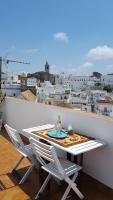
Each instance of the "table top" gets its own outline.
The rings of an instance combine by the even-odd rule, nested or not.
[[[77,144],[67,147],[62,146],[46,138],[44,138],[44,139],[48,142],[54,146],[58,148],[74,155],[79,155],[79,154],[87,152],[97,148],[101,147],[106,144],[102,141],[95,139],[91,139],[88,141],[83,142],[79,144]],[[43,139],[43,138],[41,135],[37,135],[32,132],[39,131],[55,128],[54,127],[56,126],[53,124],[47,124],[45,125],[39,126],[26,129],[23,129],[21,134],[28,138],[32,137],[32,136],[36,139]]]
[[[67,147],[72,146],[76,144],[79,144],[90,140],[93,139],[86,136],[84,136],[80,134],[79,134],[74,131],[70,134],[66,133],[65,130],[61,129],[63,130],[61,133],[61,134],[58,133],[57,132],[55,129],[56,128],[51,128],[53,129],[49,129],[37,131],[32,132],[36,135],[39,136],[40,136],[45,139],[52,141],[64,147]],[[63,138],[59,138],[63,135],[60,135],[64,133]]]

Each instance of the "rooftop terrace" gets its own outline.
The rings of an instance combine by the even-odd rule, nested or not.
[[[0,106],[0,111],[3,111],[4,117],[3,121],[16,129],[21,132],[23,128],[27,128],[31,127],[45,124],[50,123],[56,123],[56,118],[60,113],[62,121],[64,127],[67,127],[68,123],[72,125],[73,129],[78,131],[82,134],[102,140],[107,144],[103,147],[84,154],[83,165],[83,172],[81,172],[78,178],[78,185],[81,191],[84,195],[87,200],[113,200],[113,135],[113,118],[98,115],[91,113],[85,113],[65,108],[61,108],[54,106],[45,105],[38,103],[28,102],[24,100],[20,100],[15,98],[6,98],[5,102]],[[4,189],[0,191],[0,200],[21,200],[19,199],[26,200],[33,199],[37,191],[41,185],[46,175],[46,174],[39,171],[35,169],[24,184],[18,185],[19,180],[21,175],[23,174],[30,163],[25,159],[19,167],[18,172],[13,175],[9,173],[10,169],[12,168],[19,157],[19,154],[9,140],[7,135],[3,129],[0,133],[0,182]],[[48,188],[40,199],[49,200],[53,200],[53,195],[55,200],[60,200],[61,197],[66,187],[65,183],[62,184],[62,187],[52,180]],[[78,199],[75,194],[71,190],[71,196],[67,199],[72,200]]]

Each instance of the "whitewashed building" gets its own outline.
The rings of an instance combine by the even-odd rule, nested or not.
[[[62,105],[63,107],[63,105],[68,106],[69,104],[68,100],[70,95],[71,94],[61,93],[53,93],[55,94],[50,94],[49,97],[46,98],[45,101],[46,104],[58,105]]]
[[[111,74],[107,75],[105,75],[101,76],[101,84],[105,86],[106,85],[112,85],[113,87],[113,74],[109,75]]]
[[[1,82],[1,88],[3,93],[7,96],[18,96],[20,93],[20,89],[21,91],[20,86],[21,88],[20,83],[20,79],[19,81],[18,76],[17,74],[9,73],[2,73]]]
[[[69,96],[69,100],[68,100],[71,105],[73,106],[77,106],[78,107],[80,105],[84,103],[86,103],[87,105],[88,101],[88,97],[87,93],[81,91],[79,92],[71,92],[71,95]],[[77,105],[78,103],[78,106]]]
[[[63,84],[63,80],[68,76],[63,72],[59,74],[56,74],[55,77],[55,84]]]
[[[55,80],[57,84],[67,85],[67,86],[71,88],[71,90],[76,91],[78,91],[83,90],[87,88],[91,88],[95,86],[95,84],[100,82],[100,79],[95,78],[97,77],[85,76],[77,76],[70,74],[71,75],[66,75],[63,73],[59,74],[61,75],[56,75],[56,76]]]
[[[30,87],[36,87],[37,85],[37,79],[34,77],[30,77],[32,78],[27,78],[27,86]]]
[[[113,102],[112,102],[105,100],[98,100],[95,105],[95,112],[99,114],[105,115],[113,117]]]
[[[2,84],[20,84],[20,81],[17,74],[11,73],[6,73],[2,72],[1,81]]]
[[[82,104],[82,103],[86,104],[90,103],[94,103],[98,100],[105,100],[105,99],[108,95],[106,91],[100,90],[87,90],[85,91],[75,92],[71,92],[70,102],[73,104],[79,103]]]
[[[105,100],[105,99],[108,95],[107,91],[101,90],[93,90],[89,91],[89,95],[88,93],[89,98],[89,102],[94,103],[98,100]]]
[[[37,94],[38,102],[44,102],[47,97],[49,97],[49,95],[54,94],[66,94],[64,93],[68,94],[72,91],[71,90],[68,86],[62,85],[53,85],[48,81],[43,82],[45,83],[41,83],[41,87],[37,87]]]

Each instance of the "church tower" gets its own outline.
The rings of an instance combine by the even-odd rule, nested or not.
[[[49,69],[50,67],[47,61],[46,60],[45,68],[45,72],[49,73]]]

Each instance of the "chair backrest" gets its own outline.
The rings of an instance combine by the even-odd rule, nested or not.
[[[24,144],[18,132],[16,132],[18,131],[14,129],[9,126],[10,125],[5,124],[5,126],[4,126],[12,142],[16,147],[17,148],[21,147],[19,146],[24,146]]]
[[[46,164],[44,160],[46,160],[55,164],[59,172],[62,176],[64,176],[64,172],[59,160],[56,153],[55,149],[52,145],[46,144],[45,143],[35,139],[35,138],[32,137],[29,139],[31,144],[32,144],[33,151],[36,156],[36,157],[38,160],[42,165]]]

